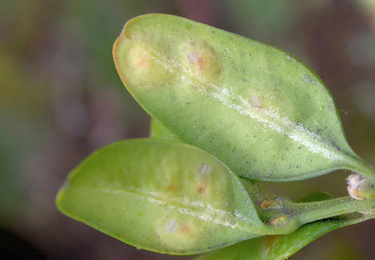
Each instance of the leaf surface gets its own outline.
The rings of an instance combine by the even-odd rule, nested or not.
[[[174,136],[171,132],[156,119],[153,119],[152,117],[150,124],[150,133],[149,137],[152,138],[166,140],[179,142],[178,138]]]
[[[238,175],[264,181],[288,181],[305,179],[324,174],[336,169],[350,169],[374,176],[374,171],[352,151],[344,137],[340,120],[330,93],[316,75],[294,58],[277,49],[246,38],[186,19],[168,15],[153,14],[137,17],[129,21],[114,45],[113,54],[117,70],[125,86],[142,107],[182,141],[205,150],[222,161]]]
[[[133,246],[157,252],[173,254],[190,254],[204,252],[265,234],[270,230],[259,218],[256,209],[237,176],[217,159],[198,149],[185,144],[149,139],[136,139],[112,144],[94,153],[82,162],[69,176],[66,185],[60,191],[57,197],[58,208],[63,213]]]

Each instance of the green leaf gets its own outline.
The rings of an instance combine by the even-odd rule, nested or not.
[[[360,172],[375,181],[374,171],[351,150],[344,136],[337,110],[330,94],[324,85],[316,75],[294,58],[275,48],[199,23],[170,15],[152,14],[137,17],[129,21],[114,45],[113,53],[117,71],[128,90],[139,103],[150,115],[158,120],[182,141],[205,150],[222,161],[238,175],[264,181],[289,181],[305,179],[324,174],[337,169],[349,169]]]
[[[177,138],[166,128],[157,120],[155,119],[151,119],[150,128],[150,138],[160,139],[179,142],[178,138]]]
[[[173,254],[190,254],[204,252],[265,234],[290,232],[296,229],[298,225],[292,225],[290,229],[282,227],[278,230],[263,223],[259,218],[255,207],[238,178],[224,165],[214,157],[198,149],[185,144],[149,139],[139,139],[115,143],[97,151],[84,160],[69,176],[66,184],[60,191],[57,197],[57,205],[60,211],[65,214],[133,246],[157,252]]]
[[[369,219],[370,217],[359,214],[354,214],[335,219],[329,219],[322,221],[314,222],[303,226],[293,233],[281,236],[265,236],[240,243],[202,256],[195,258],[197,260],[220,260],[224,259],[229,260],[279,260],[288,258],[304,247],[318,238],[336,229],[358,223]]]

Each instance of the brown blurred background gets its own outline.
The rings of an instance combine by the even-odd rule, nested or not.
[[[175,14],[212,25],[280,48],[294,55],[312,68],[325,82],[335,98],[349,143],[358,154],[371,163],[375,164],[375,0],[252,0],[155,0],[73,0],[2,0],[0,4],[0,259],[5,253],[5,248],[23,259],[188,259],[183,257],[166,256],[135,249],[60,214],[54,204],[55,196],[70,170],[93,150],[116,140],[147,136],[149,118],[130,96],[122,85],[113,65],[111,53],[112,44],[128,19],[144,13],[157,12]],[[325,236],[299,252],[291,259],[375,259],[375,220],[339,230]],[[348,172],[340,172],[310,180],[288,184],[273,184],[268,186],[274,191],[295,199],[309,192],[325,190],[336,196],[345,195],[345,178]]]

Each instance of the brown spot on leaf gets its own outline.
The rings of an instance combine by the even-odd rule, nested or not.
[[[191,229],[190,225],[186,224],[185,224],[181,226],[180,231],[179,229],[180,234],[187,235],[191,233]]]
[[[277,235],[269,235],[271,236],[267,236],[265,242],[266,247],[269,247],[270,246],[278,240],[279,236]]]
[[[163,86],[163,83],[170,79],[173,75],[167,69],[162,66],[158,66],[158,61],[153,54],[154,49],[152,45],[148,45],[147,43],[133,43],[129,48],[121,47],[124,49],[123,52],[128,51],[126,56],[127,60],[127,64],[125,70],[131,69],[123,72],[127,74],[132,76],[127,78],[133,83],[138,86],[145,86],[149,87],[156,86]]]
[[[204,58],[198,53],[195,51],[193,51],[189,53],[187,57],[189,62],[196,65],[199,71],[200,71],[204,70],[205,66],[206,63]]]
[[[205,193],[206,189],[206,186],[202,185],[198,187],[198,193],[201,194]]]
[[[259,109],[262,108],[263,108],[263,106],[262,102],[258,96],[252,95],[254,96],[251,96],[248,100],[249,104],[254,107]]]
[[[145,58],[140,58],[138,61],[137,65],[139,68],[148,69],[150,67],[150,63],[149,59]]]
[[[220,63],[217,55],[214,50],[210,45],[205,42],[189,42],[191,43],[186,43],[181,46],[181,51],[183,59],[183,64],[187,73],[189,79],[200,85],[207,83],[213,83],[219,79],[220,69]]]
[[[147,51],[146,47],[136,45],[130,50],[129,55],[130,64],[132,65],[133,69],[139,72],[147,72],[152,67],[153,63]]]

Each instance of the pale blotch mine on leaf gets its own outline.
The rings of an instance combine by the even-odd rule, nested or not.
[[[252,95],[248,100],[249,104],[253,107],[259,109],[261,109],[263,106],[262,102],[258,96]]]
[[[243,97],[244,104],[247,103],[246,105],[248,106],[250,110],[254,111],[265,110],[269,110],[271,105],[275,106],[275,104],[274,100],[270,96],[263,92],[258,89],[251,88],[247,88],[240,91],[239,95]]]
[[[187,56],[188,61],[191,63],[197,63],[199,71],[200,70],[204,69],[203,68],[203,60],[200,56],[196,51],[191,51],[193,52],[190,52]]]
[[[156,232],[161,242],[171,248],[182,250],[186,249],[194,245],[203,235],[199,232],[198,233],[197,221],[195,221],[190,217],[185,217],[177,216],[176,215],[177,219],[165,219],[161,221],[155,221],[156,227],[155,225]]]
[[[198,85],[208,87],[207,83],[208,84],[214,84],[218,81],[220,73],[220,66],[219,61],[216,54],[211,46],[206,43],[202,42],[189,42],[181,46],[181,51],[180,51],[182,59],[183,73],[189,80]]]
[[[166,230],[170,233],[174,233],[178,230],[177,229],[178,224],[176,220],[172,220],[168,222],[166,226]]]
[[[145,87],[149,86],[162,85],[169,80],[172,76],[171,72],[162,66],[156,56],[153,54],[152,47],[142,43],[133,43],[133,44],[129,51],[128,56],[128,60],[129,66],[132,70],[131,75],[132,75],[131,79],[135,81],[134,83],[140,83]],[[128,75],[131,72],[127,72]]]
[[[211,168],[208,164],[204,164],[200,169],[200,173],[205,175],[206,174],[210,174],[211,170]]]
[[[155,65],[154,61],[151,58],[145,47],[139,45],[135,45],[130,49],[129,54],[129,61],[131,66],[135,72],[139,73],[143,73],[145,74],[149,72],[150,68],[154,67]]]

